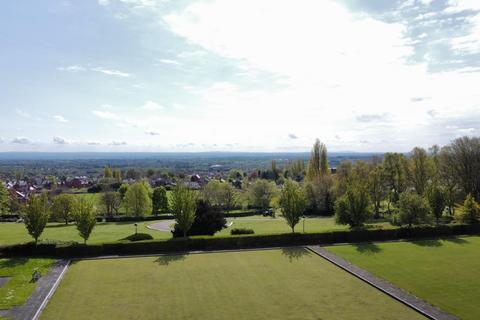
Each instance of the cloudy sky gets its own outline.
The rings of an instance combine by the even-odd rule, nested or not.
[[[333,151],[408,151],[414,146],[444,145],[457,136],[480,135],[480,0],[417,0],[399,1],[369,0],[198,0],[49,0],[42,1],[16,0],[0,2],[0,151],[307,151],[317,136]]]

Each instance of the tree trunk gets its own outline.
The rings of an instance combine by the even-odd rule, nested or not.
[[[295,233],[294,228],[294,226],[290,227],[292,228],[292,233]]]

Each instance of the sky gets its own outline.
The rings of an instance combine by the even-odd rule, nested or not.
[[[308,151],[317,137],[332,151],[357,151],[362,152],[409,151],[415,146],[445,145],[459,136],[480,136],[480,1],[476,0],[294,0],[48,0],[40,1],[0,1],[0,151],[53,151],[57,152],[94,151],[192,152],[199,151]]]

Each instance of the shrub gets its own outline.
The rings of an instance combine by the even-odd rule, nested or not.
[[[243,228],[235,228],[230,231],[231,236],[232,235],[236,235],[249,234],[254,234],[254,230],[253,229]]]
[[[478,223],[480,220],[480,205],[476,202],[471,194],[468,194],[464,202],[463,206],[460,207],[457,213],[456,218],[458,220],[463,223],[474,224]]]
[[[123,239],[122,240],[137,241],[148,240],[152,240],[153,238],[150,234],[142,233],[135,233]]]

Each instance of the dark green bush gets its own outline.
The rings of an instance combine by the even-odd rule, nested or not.
[[[150,234],[142,233],[135,233],[121,240],[137,241],[148,240],[153,240],[153,238]]]
[[[235,228],[230,231],[231,236],[232,235],[250,234],[254,234],[254,230],[253,229],[243,228]]]

